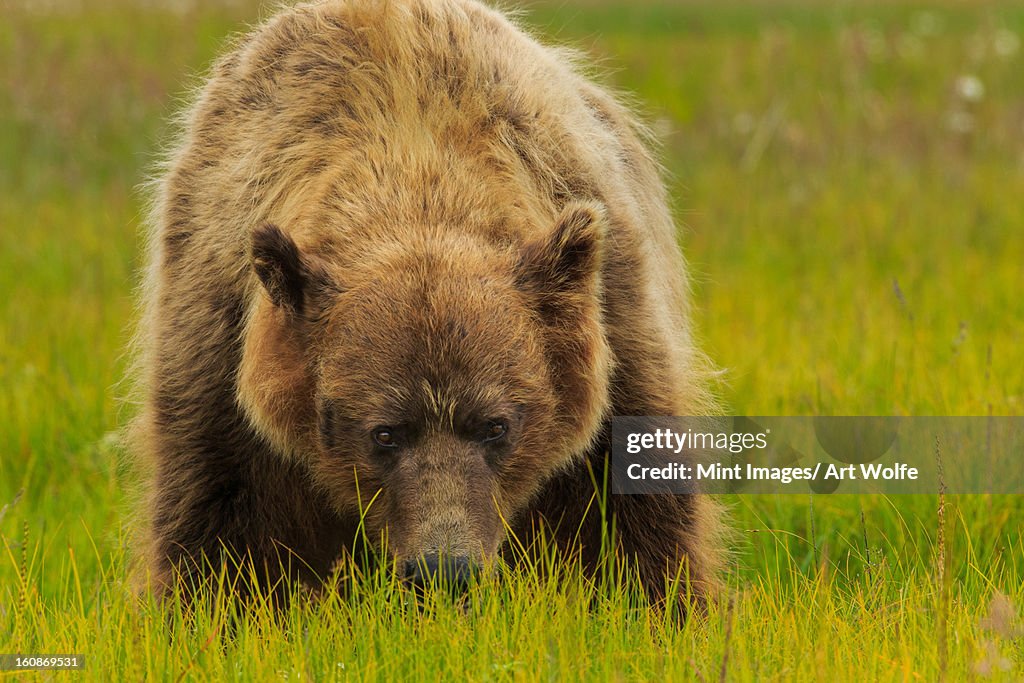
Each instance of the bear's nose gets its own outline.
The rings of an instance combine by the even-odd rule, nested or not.
[[[416,590],[421,591],[430,586],[442,586],[458,596],[468,589],[471,580],[476,571],[476,566],[468,556],[443,556],[436,553],[430,553],[404,563],[404,577]]]

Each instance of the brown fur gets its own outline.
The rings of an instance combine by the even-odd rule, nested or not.
[[[594,567],[603,523],[591,501],[604,472],[610,415],[702,414],[709,409],[708,366],[691,339],[685,269],[657,167],[642,141],[645,134],[629,111],[574,70],[571,54],[538,45],[501,15],[471,0],[334,0],[285,10],[241,40],[215,65],[184,125],[184,135],[159,182],[139,344],[143,410],[135,425],[152,468],[149,568],[164,590],[176,580],[201,581],[225,558],[252,558],[268,583],[285,573],[314,581],[351,545],[361,513],[370,536],[401,560],[437,550],[483,558],[501,551],[508,521],[522,542],[542,530]],[[651,597],[663,596],[665,580],[684,561],[699,597],[713,589],[720,563],[718,508],[703,496],[611,496],[609,505],[622,555],[634,562]],[[391,425],[404,446],[395,452],[374,446],[371,433],[379,425]],[[509,434],[497,444],[481,441],[494,417],[506,421]]]

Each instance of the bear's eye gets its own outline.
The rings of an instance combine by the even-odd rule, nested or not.
[[[500,420],[492,420],[487,425],[484,431],[483,438],[483,443],[490,443],[498,441],[506,436],[508,429],[507,423]]]
[[[374,429],[373,434],[374,441],[379,447],[393,449],[398,447],[397,439],[393,427],[382,426]]]

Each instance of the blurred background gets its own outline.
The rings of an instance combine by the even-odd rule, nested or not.
[[[868,2],[692,0],[569,0],[521,4],[522,22],[547,42],[570,43],[587,52],[604,81],[632,96],[658,136],[684,248],[692,268],[700,339],[726,373],[722,397],[736,414],[861,414],[1000,415],[1024,411],[1024,3],[968,0]],[[78,549],[89,577],[119,552],[131,514],[131,478],[119,459],[116,430],[132,412],[117,402],[140,254],[145,196],[137,190],[173,130],[168,118],[182,107],[227,36],[272,11],[257,2],[4,2],[0,22],[0,516],[0,530],[14,549],[25,532],[58,560],[64,545]],[[908,572],[936,536],[933,499],[741,497],[731,501],[739,530],[737,561],[741,577],[754,578],[784,566],[801,573],[831,562],[853,584],[880,564]],[[1010,565],[1004,577],[1022,577],[1022,502],[975,497],[960,502],[961,535],[950,539],[955,572],[970,575],[970,566]],[[0,576],[19,576],[14,550]]]

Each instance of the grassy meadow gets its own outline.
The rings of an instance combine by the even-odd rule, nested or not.
[[[567,566],[563,581],[543,582],[527,571],[478,589],[466,611],[441,601],[422,612],[407,609],[385,575],[361,578],[356,597],[297,603],[277,620],[258,608],[232,623],[219,608],[191,620],[134,596],[127,582],[136,485],[116,438],[132,409],[118,401],[140,253],[144,198],[136,190],[172,130],[167,122],[228,35],[269,11],[251,3],[5,1],[0,11],[0,653],[84,653],[84,671],[0,674],[1,678],[97,680],[648,680],[1020,680],[1024,675],[1024,496],[734,496],[727,499],[735,532],[729,599],[681,628],[642,608],[624,586],[588,586]],[[528,5],[523,21],[547,40],[572,43],[592,54],[607,82],[634,94],[659,136],[694,285],[702,342],[726,372],[722,395],[734,414],[1024,415],[1024,4],[955,0],[934,3],[694,0],[562,0]]]

